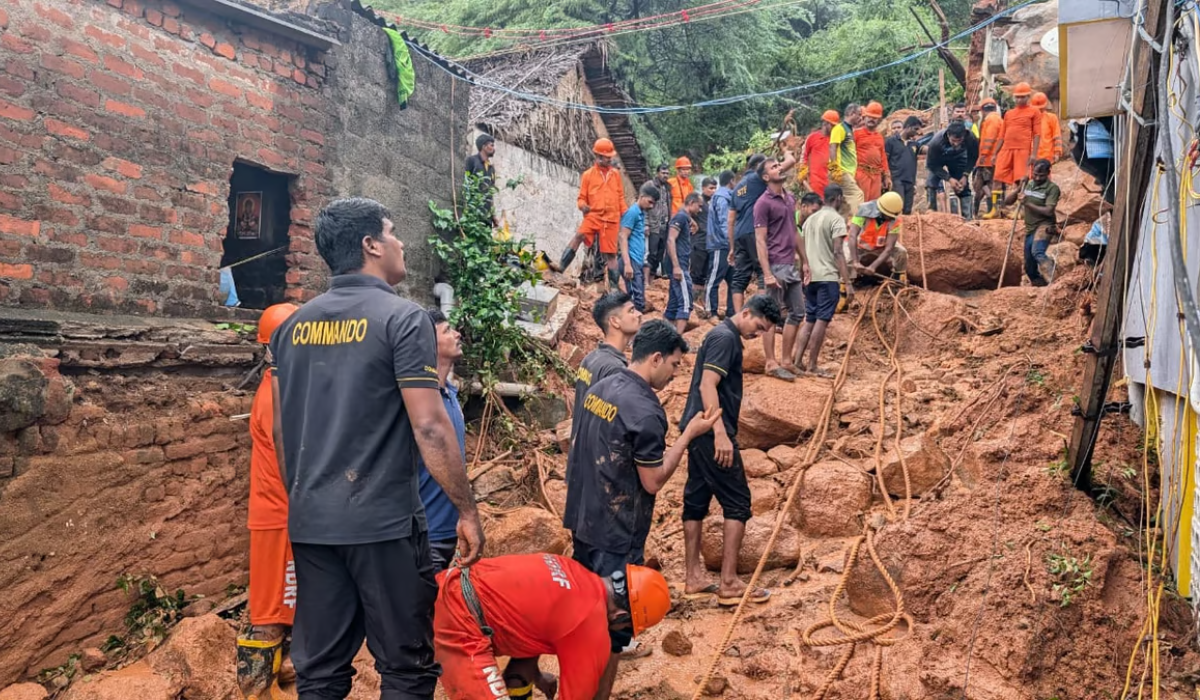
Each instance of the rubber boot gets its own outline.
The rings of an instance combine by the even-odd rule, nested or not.
[[[1000,214],[998,201],[999,202],[1000,193],[993,191],[991,194],[990,209],[980,218],[988,220],[996,219]]]
[[[846,286],[844,282],[839,282],[839,300],[834,313],[840,313],[844,312],[848,305],[848,298]]]
[[[550,267],[553,271],[561,273],[567,269],[574,259],[576,255],[576,250],[572,248],[568,247],[563,253],[559,263],[551,263]]]
[[[244,700],[270,700],[272,696],[272,688],[275,684],[282,662],[282,638],[273,640],[254,640],[240,635],[237,641],[237,679],[239,691]]]
[[[617,270],[611,268],[607,270],[607,275],[610,291],[620,291],[620,275],[619,277]]]

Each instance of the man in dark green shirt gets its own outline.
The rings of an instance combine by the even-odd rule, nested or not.
[[[1045,159],[1039,159],[1034,163],[1030,179],[1020,191],[1013,191],[1006,199],[1006,206],[1020,199],[1023,208],[1025,225],[1024,269],[1032,285],[1040,287],[1045,286],[1052,280],[1055,266],[1054,262],[1045,252],[1058,233],[1056,207],[1060,197],[1060,188],[1050,180],[1051,163]]]

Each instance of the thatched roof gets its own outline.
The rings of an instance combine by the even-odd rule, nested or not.
[[[471,92],[469,119],[472,124],[504,140],[532,151],[552,161],[577,169],[586,169],[592,162],[591,145],[598,135],[599,120],[616,146],[621,164],[637,187],[646,179],[646,165],[627,119],[620,115],[597,115],[590,112],[566,109],[513,96],[497,90],[476,87]],[[466,61],[468,70],[507,88],[567,102],[582,102],[586,91],[594,103],[606,106],[627,106],[629,99],[613,79],[607,68],[605,46],[599,42]]]

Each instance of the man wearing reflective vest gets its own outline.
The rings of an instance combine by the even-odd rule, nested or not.
[[[996,101],[988,97],[981,102],[981,109],[983,116],[980,132],[979,154],[974,173],[973,189],[985,204],[985,213],[993,211],[1000,196],[999,192],[993,192],[992,184],[997,152],[1002,128],[1002,121]]]
[[[879,199],[862,205],[851,219],[848,233],[852,243],[851,248],[855,268],[872,275],[880,275],[879,270],[883,264],[889,265],[892,275],[907,284],[907,251],[897,240],[902,227],[899,220],[903,207],[903,198],[896,192],[886,192]]]
[[[854,138],[854,129],[860,124],[862,108],[858,103],[852,103],[846,106],[843,116],[844,121],[831,128],[829,158],[827,166],[830,182],[842,186],[849,212],[854,212],[865,202],[863,193],[856,180],[858,165],[857,145]]]

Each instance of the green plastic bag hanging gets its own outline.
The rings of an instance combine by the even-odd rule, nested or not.
[[[397,76],[397,98],[399,103],[403,108],[415,89],[415,74],[409,49],[401,33],[393,29],[385,27],[383,29],[390,39],[394,66]]]

